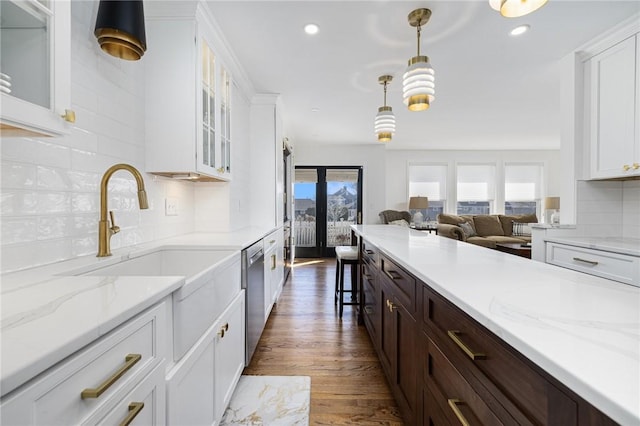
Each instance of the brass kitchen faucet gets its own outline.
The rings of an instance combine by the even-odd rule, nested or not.
[[[127,164],[116,164],[108,169],[103,176],[100,186],[100,209],[99,232],[98,252],[97,257],[104,257],[111,256],[110,245],[110,240],[111,236],[119,232],[120,228],[115,225],[113,211],[109,211],[111,227],[107,219],[107,192],[109,180],[114,173],[119,170],[127,170],[133,175],[136,181],[138,190],[138,199],[140,209],[148,209],[148,202],[143,180],[142,176],[138,170],[132,166]]]

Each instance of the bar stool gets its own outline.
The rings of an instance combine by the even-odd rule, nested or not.
[[[339,316],[342,317],[343,309],[343,305],[357,305],[357,278],[358,252],[356,246],[335,246],[336,258],[336,277],[334,297],[334,304],[339,303]],[[345,265],[351,265],[351,290],[344,290],[344,269]],[[344,302],[344,293],[351,293],[351,302]]]

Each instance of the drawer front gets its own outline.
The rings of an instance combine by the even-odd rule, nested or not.
[[[368,330],[373,342],[377,341],[376,337],[378,333],[379,310],[378,289],[377,277],[372,273],[371,269],[367,265],[363,265],[362,283],[363,295],[363,314],[364,322]]]
[[[148,376],[140,383],[128,394],[122,399],[116,403],[114,407],[108,410],[100,410],[82,423],[85,425],[120,425],[129,420],[131,426],[140,425],[162,425],[166,424],[166,396],[164,375],[165,363],[162,363]]]
[[[554,243],[546,243],[546,262],[555,265],[617,281],[638,286],[640,286],[640,258],[621,254],[605,252],[603,251],[570,246]]]
[[[502,341],[495,337],[457,308],[427,287],[422,290],[429,295],[426,298],[425,314],[429,326],[437,336],[443,350],[452,352],[450,358],[462,363],[466,371],[470,371],[475,377],[474,383],[480,384],[488,389],[490,393],[496,396],[519,424],[537,423],[546,424],[550,415],[549,398],[551,384],[527,364],[520,355]],[[557,397],[567,399],[567,405],[573,404],[572,400],[558,391]]]
[[[363,240],[362,245],[362,261],[376,268],[378,267],[379,259],[379,255],[376,247],[372,245],[365,240]]]
[[[60,365],[47,370],[41,377],[30,384],[20,388],[2,401],[2,424],[36,424],[59,425],[77,424],[95,411],[131,390],[144,376],[166,358],[166,301],[129,321],[119,328],[94,342]],[[92,392],[101,394],[91,396]],[[111,381],[111,385],[105,386]]]
[[[428,338],[427,347],[427,363],[428,377],[427,386],[432,395],[436,400],[437,404],[452,425],[458,423],[474,425],[496,425],[503,424],[482,399],[473,389],[432,340]]]
[[[407,310],[410,314],[415,315],[417,309],[416,290],[416,282],[415,278],[395,263],[384,256],[380,256],[381,274],[391,287],[396,300],[394,301],[401,303]]]

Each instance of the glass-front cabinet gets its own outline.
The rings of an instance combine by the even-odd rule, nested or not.
[[[2,0],[0,4],[0,91],[1,100],[0,125],[2,136],[19,136],[38,135],[55,136],[67,133],[65,120],[72,121],[72,113],[65,114],[70,107],[70,1],[34,0],[14,1]]]
[[[155,49],[149,49],[145,56],[146,94],[146,172],[176,178],[203,181],[231,181],[231,75],[216,50],[219,41],[206,8],[199,1],[191,19],[184,19],[185,10],[164,9],[162,2],[149,2],[145,10],[147,39],[148,46],[160,46]]]

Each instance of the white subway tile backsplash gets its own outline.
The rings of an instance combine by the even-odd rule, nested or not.
[[[99,211],[99,205],[100,201],[99,190],[94,193],[73,193],[71,196],[71,209],[73,213],[85,213],[94,212],[97,222],[97,215]]]
[[[39,148],[38,146],[37,164],[68,169],[71,167],[71,156],[69,148],[57,143],[52,143],[39,140],[38,142]]]
[[[37,166],[37,185],[38,189],[58,191],[67,191],[71,189],[72,185],[68,175],[67,174],[67,170],[54,168],[43,166]]]
[[[37,202],[36,212],[41,215],[48,214],[67,214],[71,213],[71,193],[65,192],[39,192],[36,194]]]
[[[37,141],[30,138],[7,138],[3,137],[0,146],[0,152],[1,158],[5,161],[13,161],[17,162],[35,164],[37,156]]]
[[[0,166],[1,168],[1,183],[4,188],[28,189],[36,186],[36,181],[37,171],[36,166],[31,164],[15,163],[11,163],[3,161]]]
[[[70,233],[73,228],[73,218],[66,216],[56,216],[50,217],[44,216],[38,218],[37,225],[37,238],[40,240],[56,238],[63,238]]]
[[[67,173],[71,184],[71,188],[73,191],[92,192],[97,193],[99,191],[100,183],[102,177],[101,174],[93,172],[86,172],[70,170]]]
[[[15,218],[7,218],[2,221],[1,226],[1,240],[3,245],[8,245],[27,242],[35,240],[37,237],[37,219],[32,217],[19,217]]]
[[[37,213],[38,199],[38,192],[17,190],[3,188],[3,190],[0,196],[0,215],[5,216],[17,216],[33,214]]]
[[[97,255],[97,249],[98,245],[97,236],[88,236],[80,238],[71,238],[71,245],[72,255],[74,256]]]

